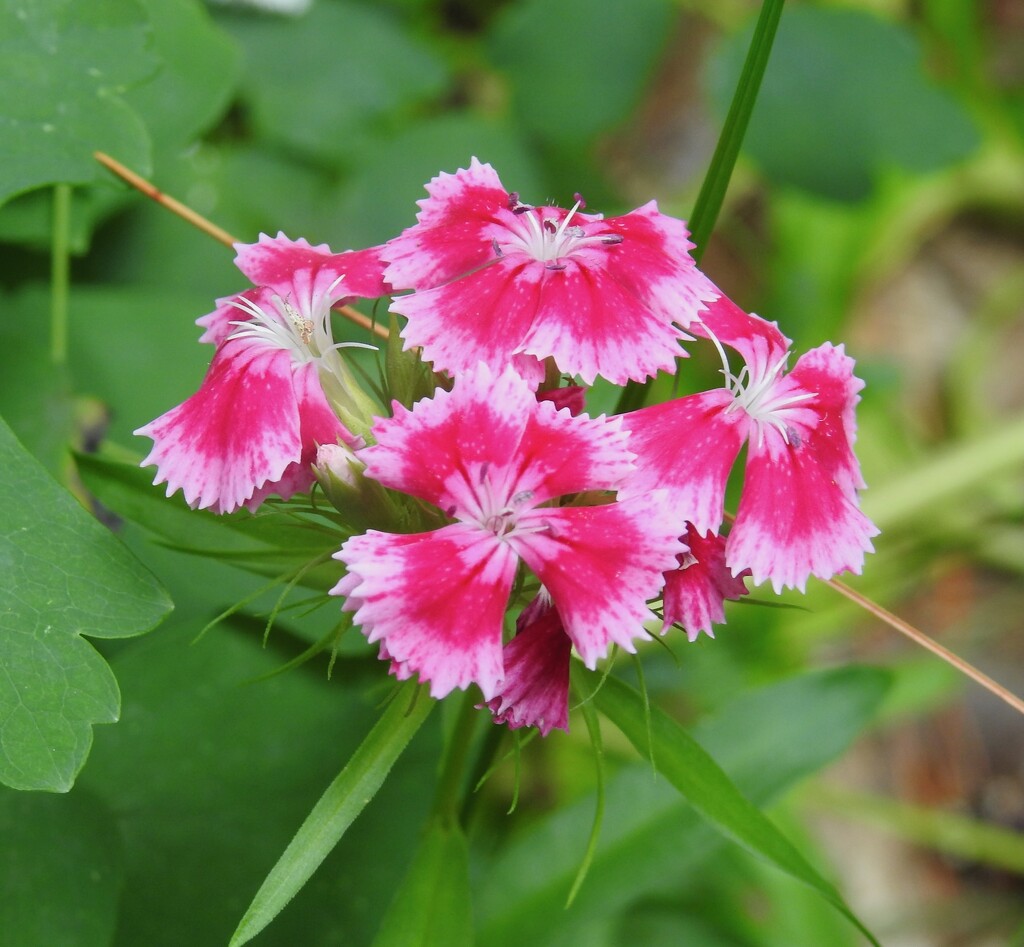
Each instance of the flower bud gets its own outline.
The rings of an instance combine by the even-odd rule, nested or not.
[[[393,528],[397,514],[384,488],[377,482],[364,475],[365,465],[349,447],[339,443],[319,445],[313,472],[324,494],[348,525],[359,531],[370,528],[381,529]]]

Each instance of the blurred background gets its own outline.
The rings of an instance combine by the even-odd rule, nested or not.
[[[246,287],[228,250],[93,167],[87,152],[100,146],[245,242],[278,230],[341,250],[380,243],[411,224],[426,181],[480,157],[528,202],[567,205],[579,191],[593,211],[618,214],[656,197],[663,212],[687,218],[708,165],[759,10],[750,0],[221,0],[123,0],[102,30],[52,5],[65,29],[56,82],[103,69],[113,85],[81,119],[88,148],[52,170],[0,158],[0,281],[2,288],[0,413],[57,477],[75,484],[66,449],[118,445],[139,459],[149,446],[131,432],[195,391],[210,356],[193,323],[221,297]],[[739,165],[702,268],[742,306],[778,323],[800,351],[827,341],[845,343],[865,381],[857,446],[869,487],[863,505],[883,531],[856,587],[1024,695],[1024,6],[1016,0],[793,2],[787,4]],[[822,585],[777,606],[737,603],[715,638],[688,645],[680,633],[642,652],[647,688],[756,783],[761,758],[800,757],[787,776],[751,790],[888,947],[1024,944],[1024,719]],[[94,881],[52,881],[59,898],[5,908],[54,917],[75,910],[82,944],[222,944],[302,817],[374,720],[382,670],[350,634],[327,681],[325,656],[260,684],[240,686],[277,668],[331,628],[334,614],[284,612],[264,649],[262,580],[161,547],[108,511],[109,520],[174,594],[174,618],[137,642],[101,642],[123,689],[122,723],[98,729],[91,759],[69,797],[1,797],[7,830],[40,853],[40,877],[58,878],[44,851],[74,852]],[[593,815],[593,765],[584,725],[524,748],[517,812],[506,818],[516,776],[509,761],[482,788],[474,814],[474,881],[482,943],[851,946],[856,934],[812,895],[736,850],[720,846],[661,795],[613,732],[606,735],[612,773],[603,857],[572,911],[560,910]],[[369,944],[427,810],[439,733],[424,732],[344,843],[257,944]],[[53,182],[72,181],[69,356],[62,371],[48,357]],[[843,673],[848,664],[886,666],[892,681],[879,707]],[[699,349],[680,375],[687,390],[717,384],[715,359]],[[216,614],[250,596],[243,610],[188,644]],[[18,61],[8,58],[0,88],[19,89]],[[595,390],[591,407],[609,409],[614,392]]]

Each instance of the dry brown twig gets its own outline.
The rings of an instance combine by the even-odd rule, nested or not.
[[[156,188],[153,184],[138,175],[107,154],[97,151],[93,156],[109,170],[124,181],[163,207],[174,213],[217,241],[231,248],[240,241],[187,206]],[[334,310],[345,318],[364,329],[384,339],[388,338],[388,329],[357,310],[349,306],[335,306]]]

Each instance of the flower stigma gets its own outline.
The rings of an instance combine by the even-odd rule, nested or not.
[[[578,194],[573,206],[558,223],[553,216],[544,216],[544,209],[521,203],[517,193],[512,193],[508,207],[522,223],[509,229],[513,237],[511,242],[502,245],[495,238],[493,245],[497,257],[502,257],[507,250],[518,250],[545,264],[547,268],[556,270],[566,268],[558,262],[584,247],[594,245],[615,245],[623,242],[622,235],[607,233],[588,236],[583,226],[572,223],[574,216],[586,204]]]
[[[789,355],[788,351],[761,374],[755,374],[746,363],[737,375],[732,372],[724,347],[709,326],[697,318],[717,350],[723,365],[721,372],[725,380],[725,389],[731,393],[734,399],[725,409],[725,413],[729,414],[740,408],[753,421],[757,431],[759,448],[763,443],[765,426],[769,426],[777,430],[786,444],[799,449],[802,442],[787,413],[791,408],[818,396],[816,392],[791,393],[785,390],[785,386],[777,384],[782,377]]]

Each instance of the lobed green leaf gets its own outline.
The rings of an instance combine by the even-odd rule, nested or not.
[[[5,579],[0,589],[0,688],[0,781],[15,788],[68,791],[86,758],[92,739],[92,724],[118,720],[120,700],[117,684],[108,665],[81,635],[115,639],[143,633],[158,624],[172,608],[171,600],[157,580],[107,529],[95,520],[25,451],[4,422],[0,421],[0,561]]]
[[[445,66],[434,50],[410,36],[395,20],[376,8],[343,0],[316,4],[305,14],[286,18],[234,17],[222,21],[243,45],[246,61],[245,93],[249,101],[256,130],[266,138],[331,164],[355,154],[372,124],[397,116],[443,91],[447,78]],[[299,55],[281,55],[284,49],[296,51]]]
[[[226,111],[241,75],[241,56],[237,44],[213,22],[203,5],[197,0],[137,0],[146,11],[153,37],[152,52],[160,57],[160,68],[152,80],[127,90],[124,99],[145,121],[156,147],[178,148],[190,144]]]

